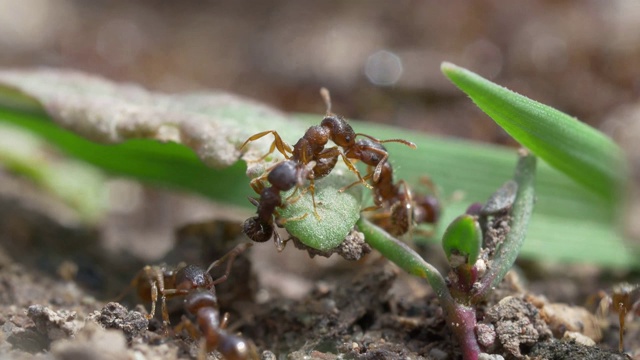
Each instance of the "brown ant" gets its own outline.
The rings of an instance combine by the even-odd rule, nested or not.
[[[258,133],[250,137],[243,143],[242,148],[252,141],[257,140],[269,134],[274,136],[269,152],[259,159],[262,160],[277,149],[286,159],[297,164],[296,178],[298,179],[297,188],[301,188],[305,179],[310,181],[309,190],[313,198],[314,214],[318,217],[314,195],[315,191],[314,181],[328,175],[336,165],[338,157],[342,158],[349,170],[355,173],[361,183],[370,188],[370,186],[345,154],[351,152],[353,147],[357,145],[356,136],[364,136],[377,143],[392,142],[399,142],[412,148],[416,147],[414,143],[401,139],[380,140],[365,134],[356,133],[343,117],[331,113],[331,101],[329,93],[325,87],[320,91],[327,108],[326,115],[320,124],[309,127],[303,136],[291,148],[274,129]],[[374,181],[378,180],[383,165],[388,156],[385,149],[374,173]],[[255,184],[264,180],[264,175],[252,181],[252,187],[256,188]],[[336,146],[325,148],[330,139]]]
[[[370,171],[363,179],[373,179],[374,209],[384,208],[389,211],[380,215],[377,220],[380,225],[386,229],[393,235],[401,235],[409,231],[414,224],[429,223],[434,223],[439,219],[440,205],[436,197],[429,195],[414,195],[404,180],[393,183],[393,168],[387,160],[388,156],[387,150],[381,143],[367,139],[360,139],[345,155],[351,159],[357,159],[368,165]],[[343,191],[357,184],[356,182],[342,189]]]
[[[602,299],[598,307],[598,314],[602,317],[610,311],[612,311],[618,314],[619,325],[619,351],[624,352],[624,335],[626,319],[629,313],[633,314],[637,317],[640,317],[640,285],[634,285],[627,283],[620,283],[612,287],[612,294],[610,295],[603,291],[599,291],[599,295]]]
[[[274,231],[274,220],[276,208],[284,205],[281,194],[282,191],[287,191],[300,184],[302,180],[307,178],[309,174],[312,170],[306,167],[302,167],[293,160],[286,160],[279,163],[268,172],[267,180],[272,186],[268,187],[264,187],[261,182],[252,182],[252,188],[261,195],[259,200],[248,198],[257,208],[257,215],[246,220],[243,225],[243,232],[252,240],[258,242],[263,242],[267,241],[273,237],[277,248],[280,250],[284,248],[284,242],[276,231]]]
[[[199,333],[191,321],[185,318],[176,328],[176,332],[185,329],[194,337],[202,336],[203,349],[207,351],[218,350],[227,360],[236,360],[259,359],[256,350],[252,342],[230,333],[225,330],[228,320],[227,313],[220,319],[219,307],[214,286],[228,279],[235,258],[253,244],[245,243],[236,246],[221,258],[213,262],[206,270],[196,265],[183,265],[171,270],[163,266],[146,266],[136,277],[131,285],[136,286],[141,298],[150,300],[152,304],[151,311],[146,318],[153,318],[158,298],[160,294],[163,323],[166,329],[169,324],[169,316],[166,304],[166,297],[184,296],[185,311],[195,319],[200,331]],[[214,280],[208,272],[225,261],[227,261],[225,272],[221,277]]]

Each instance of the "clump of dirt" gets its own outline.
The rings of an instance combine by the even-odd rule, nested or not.
[[[133,277],[145,264],[138,258],[125,254],[116,254],[103,250],[97,232],[61,226],[47,217],[12,203],[0,202],[0,238],[4,239],[0,245],[0,352],[4,358],[70,359],[75,358],[110,359],[119,358],[158,359],[182,359],[197,358],[201,351],[201,343],[187,332],[164,327],[159,319],[146,320],[148,305],[131,296],[118,302],[108,301],[128,287]],[[277,264],[261,263],[257,271],[250,258],[260,257],[261,253],[247,254],[268,249],[254,247],[237,258],[233,265],[230,278],[216,287],[221,313],[230,313],[228,331],[252,340],[267,359],[288,355],[288,359],[446,359],[453,360],[461,357],[458,347],[447,327],[437,300],[425,283],[416,281],[373,253],[351,267],[327,268],[314,273],[312,290],[297,300],[283,296],[272,288],[267,297],[260,277],[275,271]],[[526,290],[514,276],[510,277],[479,310],[480,322],[476,331],[485,350],[498,353],[508,359],[525,357],[545,359],[559,359],[570,351],[587,351],[601,358],[621,358],[619,354],[555,339],[567,332],[584,332],[585,328],[558,316],[555,305],[539,297],[525,296]],[[181,262],[206,266],[223,255],[237,243],[244,241],[239,223],[214,221],[189,225],[177,229],[175,247],[162,261],[172,266]],[[184,314],[182,299],[167,302],[173,326],[181,323]],[[291,280],[276,275],[283,283]]]

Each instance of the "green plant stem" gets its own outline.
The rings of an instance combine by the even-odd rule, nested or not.
[[[404,243],[391,236],[383,230],[362,217],[357,222],[358,229],[365,235],[366,242],[381,253],[388,259],[404,270],[413,275],[426,279],[434,290],[444,311],[447,322],[458,340],[462,349],[464,360],[477,360],[480,352],[474,330],[476,323],[476,312],[474,308],[456,303],[447,286],[444,278],[435,267],[428,263],[412,249]]]
[[[535,196],[535,185],[536,157],[527,151],[526,153],[521,152],[515,172],[514,179],[518,185],[517,195],[514,203],[512,209],[511,219],[509,224],[510,229],[504,241],[498,248],[495,256],[488,271],[479,281],[480,286],[476,286],[474,293],[471,299],[471,303],[476,303],[480,301],[487,295],[490,290],[498,285],[513,265],[525,240],[528,226],[534,206]]]

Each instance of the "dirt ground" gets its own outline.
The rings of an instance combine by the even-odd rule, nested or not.
[[[426,283],[405,274],[374,253],[355,263],[333,258],[321,261],[309,260],[307,254],[289,247],[281,255],[268,243],[252,247],[235,261],[229,279],[216,287],[222,312],[229,312],[229,330],[253,341],[264,359],[460,359],[460,352],[445,323],[438,302]],[[20,197],[3,196],[0,200],[0,237],[3,241],[0,256],[0,352],[3,358],[22,359],[178,359],[198,358],[201,344],[184,331],[165,331],[159,316],[147,321],[150,304],[140,300],[132,290],[118,302],[114,301],[148,261],[128,251],[105,249],[99,230],[64,225]],[[507,358],[558,359],[627,359],[617,352],[617,323],[611,314],[604,323],[583,308],[554,303],[585,305],[593,310],[599,284],[610,284],[617,275],[586,268],[562,269],[523,262],[519,276],[512,275],[479,312],[486,314],[477,331],[482,345],[489,351]],[[176,264],[180,261],[205,266],[222,255],[237,243],[245,241],[238,221],[210,221],[176,228],[174,244],[158,263]],[[636,320],[627,324],[625,347],[639,356],[640,322]],[[181,298],[168,302],[172,326],[179,324],[184,313]],[[578,344],[587,340],[580,333],[597,338],[602,330],[602,339],[596,347]],[[423,249],[426,256],[438,264],[437,249]],[[215,359],[215,352],[206,356]]]

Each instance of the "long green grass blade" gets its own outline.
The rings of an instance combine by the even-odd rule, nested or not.
[[[450,63],[444,62],[441,67],[444,74],[463,91],[486,113],[511,136],[538,156],[579,183],[607,199],[614,202],[619,201],[628,180],[624,156],[621,150],[613,141],[597,130],[562,112],[504,88],[470,71]]]

